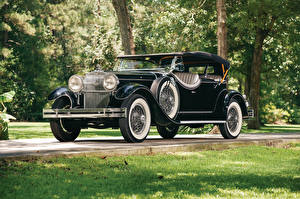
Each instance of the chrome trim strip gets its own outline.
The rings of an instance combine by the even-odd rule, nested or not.
[[[226,123],[226,121],[220,120],[214,120],[208,121],[210,120],[205,121],[201,120],[203,121],[180,121],[180,124],[204,124],[219,123]]]
[[[131,81],[129,80],[140,81],[154,81],[154,79],[131,79],[119,78],[119,80],[126,80]]]
[[[43,118],[115,118],[126,117],[127,109],[125,108],[88,108],[86,109],[43,109]]]
[[[204,114],[213,113],[213,111],[179,111],[178,114]]]
[[[113,91],[101,90],[82,90],[83,95],[85,93],[109,93]]]

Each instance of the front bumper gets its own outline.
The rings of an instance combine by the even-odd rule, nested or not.
[[[84,109],[43,109],[43,118],[119,118],[126,117],[127,113],[126,115],[127,109],[125,108],[86,108]]]

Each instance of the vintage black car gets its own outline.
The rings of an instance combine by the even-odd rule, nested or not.
[[[156,126],[159,133],[163,138],[172,139],[177,133],[179,126],[183,125],[195,128],[202,127],[206,124],[217,124],[224,138],[231,139],[239,136],[242,125],[242,120],[252,116],[253,112],[248,106],[246,99],[239,92],[232,90],[227,90],[227,76],[230,65],[228,61],[216,55],[204,52],[177,52],[175,53],[167,53],[119,56],[120,64],[114,71],[106,72],[99,69],[88,73],[83,76],[74,75],[69,78],[68,88],[62,87],[56,89],[49,95],[48,100],[55,100],[51,109],[43,109],[43,118],[50,118],[50,126],[55,137],[60,141],[75,141],[82,128],[120,128],[122,135],[127,142],[142,142],[147,136],[151,126]]]

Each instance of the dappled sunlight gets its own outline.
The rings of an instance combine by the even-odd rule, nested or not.
[[[16,161],[3,163],[0,167],[0,176],[6,179],[0,189],[6,199],[20,194],[25,197],[38,198],[40,194],[46,192],[51,196],[56,195],[57,198],[135,198],[212,198],[221,197],[228,198],[276,197],[280,198],[285,197],[299,197],[299,188],[297,184],[299,177],[298,163],[295,159],[300,153],[291,149],[282,149],[262,147],[244,147],[232,150],[195,152],[184,155],[160,155],[111,157],[93,156],[89,157],[81,156],[70,158],[56,158],[44,160]],[[198,154],[203,154],[199,159]]]
[[[173,154],[176,154],[174,155],[183,156],[193,156],[200,157],[201,158],[206,156],[198,152],[177,152]]]
[[[222,161],[222,164],[230,165],[241,166],[245,167],[246,166],[251,166],[255,165],[255,163],[248,161],[231,161],[226,160]]]

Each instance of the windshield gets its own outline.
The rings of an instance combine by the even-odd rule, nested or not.
[[[117,70],[121,71],[124,70],[162,70],[169,71],[175,69],[178,64],[182,64],[182,59],[181,57],[173,56],[165,56],[167,57],[163,57],[159,60],[159,63],[157,63],[158,61],[156,61],[149,59],[146,58],[145,60],[125,59],[121,59],[120,62],[119,67],[118,65]]]
[[[150,61],[142,60],[132,60],[122,59],[120,63],[119,70],[153,70],[158,68],[160,67],[156,64]]]

